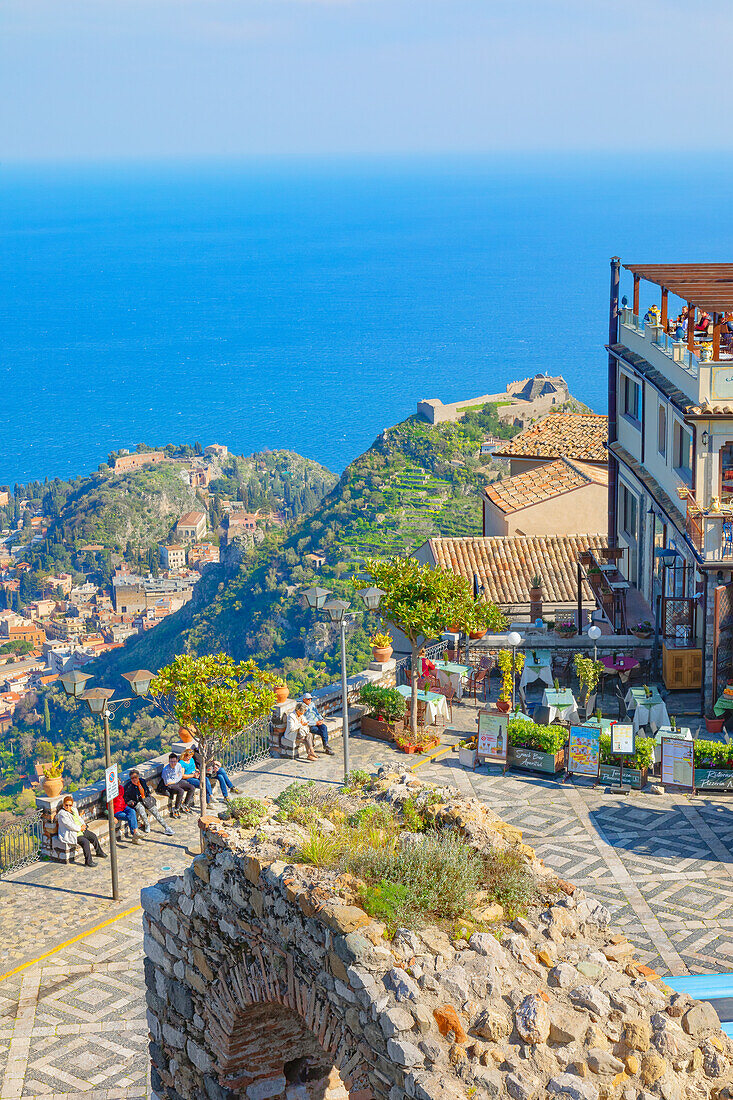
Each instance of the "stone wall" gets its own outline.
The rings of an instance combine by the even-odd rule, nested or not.
[[[306,830],[271,813],[253,829],[240,829],[207,817],[202,823],[205,847],[185,874],[142,891],[153,1094],[159,1100],[346,1100],[462,1100],[485,1097],[537,1100],[546,1095],[581,1100],[729,1100],[733,1095],[733,1043],[722,1033],[713,1007],[673,992],[635,958],[634,946],[609,930],[609,911],[549,872],[522,841],[520,830],[504,823],[480,803],[445,788],[422,802],[434,828],[456,830],[475,850],[511,852],[534,877],[540,901],[514,921],[488,895],[474,898],[467,931],[450,924],[387,933],[355,903],[358,885],[351,876],[296,861]],[[369,794],[339,796],[389,804],[399,816],[408,798],[414,811],[427,789],[415,776],[381,770]],[[423,834],[405,834],[401,843],[419,844]]]

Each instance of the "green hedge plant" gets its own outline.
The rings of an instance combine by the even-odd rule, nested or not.
[[[509,745],[534,749],[553,755],[563,748],[568,738],[568,732],[564,727],[557,725],[542,725],[526,719],[510,719],[508,725]]]
[[[368,708],[368,716],[377,720],[393,723],[404,717],[406,703],[405,699],[396,688],[383,687],[373,683],[367,683],[361,687],[359,697],[360,703]]]
[[[695,740],[694,761],[695,767],[723,769],[733,769],[733,744],[729,745],[715,741],[703,740]]]
[[[623,767],[641,770],[649,770],[652,764],[655,739],[637,736],[635,743],[635,754],[623,756]],[[619,767],[622,757],[611,754],[611,734],[600,734],[600,753],[601,763]]]

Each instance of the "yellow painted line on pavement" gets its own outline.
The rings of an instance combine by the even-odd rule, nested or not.
[[[431,762],[448,754],[452,751],[452,747],[443,748],[419,761],[410,767],[410,770],[414,770],[424,764]]]
[[[106,920],[86,931],[64,941],[49,951],[33,959],[22,964],[0,976],[0,983],[7,979],[44,960],[73,944],[131,914],[141,909],[141,905],[138,904]]]

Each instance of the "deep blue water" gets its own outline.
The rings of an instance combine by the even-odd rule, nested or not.
[[[242,453],[265,447],[291,447],[339,471],[386,427],[411,413],[422,396],[453,400],[502,389],[509,380],[542,371],[564,374],[574,393],[598,411],[605,411],[608,260],[616,252],[627,262],[732,260],[733,161],[712,160],[701,169],[671,156],[632,163],[625,159],[288,163],[47,167],[0,167],[0,385],[0,483],[88,472],[118,447],[181,441],[221,442]]]

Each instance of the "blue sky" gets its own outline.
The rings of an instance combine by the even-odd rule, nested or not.
[[[731,148],[727,111],[733,89],[733,5],[712,0],[394,0],[4,0],[0,8],[0,146],[3,160],[272,155],[318,155],[567,150],[697,150]]]

